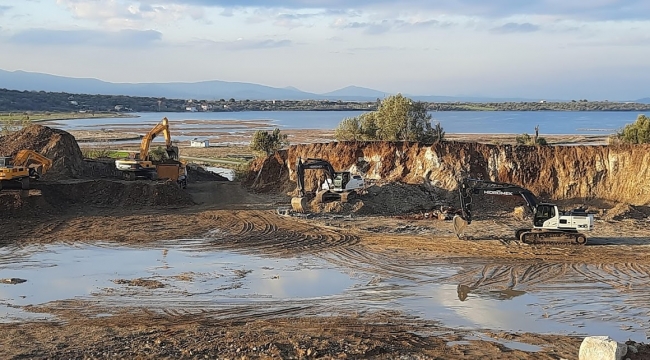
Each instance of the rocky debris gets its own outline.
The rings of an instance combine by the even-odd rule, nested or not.
[[[295,165],[297,157],[307,158],[312,157],[323,158],[329,161],[337,171],[349,171],[363,175],[366,179],[424,185],[428,187],[451,191],[456,189],[460,177],[467,176],[521,185],[532,191],[542,200],[602,199],[639,205],[650,205],[650,193],[647,189],[647,180],[650,176],[650,145],[618,146],[514,146],[446,141],[431,145],[403,142],[337,142],[321,144],[305,144],[295,145],[252,163],[248,184],[261,191],[282,191],[295,189]],[[305,185],[308,190],[314,188],[320,176],[319,171],[305,172]]]
[[[11,285],[20,284],[25,282],[28,280],[17,278],[8,278],[4,279],[0,279],[0,283],[7,284],[13,284]]]
[[[604,213],[601,218],[606,221],[613,221],[611,220],[619,221],[625,219],[629,219],[642,220],[650,218],[650,208],[646,207],[636,207],[628,204],[622,203],[616,205],[610,209],[604,211]]]
[[[188,178],[188,182],[207,181],[229,181],[227,177],[222,176],[211,171],[205,170],[204,168],[194,164],[188,164],[187,166]]]
[[[0,137],[0,148],[3,156],[13,156],[19,151],[25,149],[35,151],[52,160],[53,162],[52,168],[41,178],[44,180],[54,180],[79,177],[82,174],[84,165],[82,153],[74,137],[67,132],[61,130],[39,125],[30,125],[18,131],[8,135]]]
[[[626,343],[628,350],[626,356],[625,354],[625,359],[634,360],[641,360],[650,359],[650,344],[640,343],[630,340],[629,339]]]
[[[581,344],[579,351],[579,360],[623,360],[623,356],[627,355],[628,347],[626,344],[617,342],[606,336],[591,336],[585,338]]]
[[[345,203],[337,201],[322,203],[316,203],[313,199],[310,204],[311,211],[315,213],[328,213],[347,214],[354,213],[360,215],[397,215],[418,212],[427,212],[440,205],[435,200],[434,195],[426,187],[419,185],[413,185],[397,183],[390,183],[379,186],[372,186],[354,198]]]
[[[138,278],[140,279],[136,279],[130,280],[122,279],[112,280],[116,284],[124,284],[130,286],[135,286],[144,287],[149,289],[153,289],[164,288],[165,286],[163,283],[157,280],[150,280],[144,279]]]

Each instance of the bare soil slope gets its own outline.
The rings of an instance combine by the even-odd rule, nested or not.
[[[11,134],[0,137],[0,154],[7,156],[13,156],[19,151],[24,149],[35,151],[47,157],[53,161],[53,166],[43,178],[49,180],[78,177],[82,174],[84,166],[83,157],[82,153],[74,137],[70,134],[62,130],[54,129],[39,125],[31,125]]]
[[[428,185],[446,190],[455,190],[459,177],[468,176],[521,185],[529,189],[542,198],[560,200],[597,198],[638,205],[650,205],[650,167],[646,166],[650,161],[650,145],[624,146],[518,146],[455,142],[444,142],[432,145],[401,142],[336,142],[324,144],[313,144],[292,146],[267,158],[258,160],[252,166],[253,171],[246,183],[263,192],[271,189],[292,190],[291,183],[295,181],[295,165],[298,157],[327,159],[339,171],[347,170],[362,174],[368,179]],[[307,188],[313,188],[322,175],[317,170],[305,173]]]

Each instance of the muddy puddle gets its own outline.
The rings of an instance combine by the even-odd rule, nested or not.
[[[250,248],[243,252],[207,244],[202,239],[159,243],[145,247],[129,247],[106,244],[63,244],[0,248],[0,279],[23,279],[27,282],[12,284],[0,283],[0,322],[50,318],[60,310],[70,310],[91,316],[107,316],[121,308],[144,308],[173,315],[199,313],[225,318],[260,318],[286,315],[301,316],[362,313],[388,309],[462,329],[585,335],[608,335],[620,340],[645,341],[649,335],[650,307],[647,298],[649,268],[634,264],[611,266],[568,264],[524,263],[497,264],[470,259],[440,260],[410,260],[387,254],[369,253],[362,246],[352,245],[299,255],[268,255]],[[509,344],[525,348],[526,344]]]

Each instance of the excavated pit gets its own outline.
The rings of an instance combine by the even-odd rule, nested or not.
[[[297,158],[322,158],[328,160],[337,171],[349,171],[363,175],[369,182],[386,183],[401,183],[426,189],[426,195],[438,201],[455,202],[458,179],[465,177],[470,177],[517,184],[531,190],[542,200],[562,201],[572,204],[606,201],[645,207],[650,204],[650,145],[604,146],[518,146],[455,142],[443,142],[431,145],[403,142],[332,142],[334,143],[294,145],[269,157],[256,160],[252,165],[246,184],[255,190],[265,192],[274,191],[289,192],[295,189],[295,165]],[[402,198],[402,194],[389,191],[390,197],[381,201],[384,206],[398,208],[407,212],[418,207]],[[315,189],[323,175],[320,170],[305,172],[305,188]]]

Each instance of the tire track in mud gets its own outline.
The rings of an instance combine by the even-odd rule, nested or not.
[[[227,215],[223,213],[214,216],[215,229],[204,236],[201,242],[186,243],[181,245],[185,249],[193,251],[202,251],[218,249],[223,250],[234,250],[245,253],[252,253],[273,256],[291,256],[299,254],[316,254],[326,250],[353,246],[359,244],[359,238],[353,235],[345,234],[315,226],[309,227],[286,221],[269,212],[256,211],[243,213],[237,212]]]
[[[270,256],[291,257],[299,255],[310,255],[322,259],[347,270],[373,273],[385,277],[395,277],[412,281],[424,278],[430,279],[440,277],[427,271],[420,271],[415,268],[430,266],[435,262],[423,262],[419,265],[409,259],[371,252],[361,245],[359,237],[338,229],[289,220],[272,212],[254,211],[234,212],[213,214],[211,218],[215,223],[215,229],[205,235],[203,239],[191,241],[183,241],[180,245],[184,250],[193,251],[227,250],[262,256]],[[440,263],[439,259],[434,261]]]

